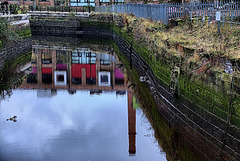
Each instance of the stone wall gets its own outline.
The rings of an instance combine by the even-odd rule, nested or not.
[[[32,35],[60,35],[58,36],[67,35],[75,35],[78,30],[79,32],[80,25],[80,21],[74,20],[30,20],[30,26]]]
[[[20,55],[21,54],[27,53],[30,49],[31,51],[32,46],[32,42],[31,38],[26,39],[22,40],[12,43],[6,47],[2,48],[0,52],[0,71],[3,68],[5,60],[6,61],[12,59]]]
[[[217,155],[221,154],[225,159],[230,160],[238,159],[240,156],[239,152],[240,146],[240,135],[239,130],[232,126],[229,127],[228,134],[225,135],[226,126],[226,122],[207,111],[198,110],[200,109],[189,101],[182,98],[178,100],[171,95],[167,90],[163,88],[159,82],[155,77],[148,64],[134,49],[130,52],[130,44],[126,43],[124,39],[120,37],[116,34],[114,34],[114,41],[120,50],[131,63],[132,61],[132,66],[137,70],[139,74],[147,77],[147,84],[151,90],[157,104],[159,104],[158,110],[171,125],[181,129],[181,133],[185,136],[188,135],[193,143],[194,141],[199,145],[194,145],[200,148],[197,146],[204,147],[202,151],[206,156],[209,160],[215,160]],[[224,136],[226,140],[226,146],[221,150],[224,140]],[[215,152],[209,155],[208,151]],[[129,53],[132,53],[131,57]]]

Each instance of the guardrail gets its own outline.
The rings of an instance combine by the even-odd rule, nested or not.
[[[221,13],[221,19],[225,20],[228,19],[232,22],[236,21],[240,21],[240,2],[217,2],[213,3],[191,3],[187,4],[183,3],[179,3],[167,4],[169,3],[161,4],[128,4],[118,5],[100,6],[96,6],[95,11],[98,12],[102,13],[106,12],[111,13],[121,13],[132,14],[138,17],[149,18],[156,21],[163,21],[167,26],[169,23],[169,19],[175,19],[184,17],[188,16],[192,18],[200,18],[204,17],[204,19],[209,19],[209,18],[213,19],[213,17],[216,17],[216,11],[220,11]]]

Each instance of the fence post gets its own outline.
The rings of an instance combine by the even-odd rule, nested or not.
[[[195,12],[197,12],[196,15],[196,26],[198,23],[198,11]]]
[[[224,26],[225,16],[225,12],[223,12],[223,25],[221,26]]]
[[[210,14],[211,16],[210,12],[209,10],[208,24],[209,27],[210,21]]]
[[[163,10],[163,15],[165,15],[165,20],[164,21],[165,25],[167,25],[168,27],[169,23],[169,13],[168,15],[169,4],[167,4],[165,3],[163,8],[164,12]]]

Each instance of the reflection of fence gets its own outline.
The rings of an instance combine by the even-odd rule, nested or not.
[[[239,21],[240,13],[240,2],[232,2],[226,3],[220,2],[216,2],[214,3],[207,3],[185,4],[184,3],[178,4],[160,4],[156,5],[152,4],[130,4],[120,5],[100,6],[96,6],[96,12],[122,13],[132,14],[138,17],[149,18],[153,20],[159,21],[161,20],[166,24],[168,24],[170,19],[180,18],[186,16],[190,16],[201,19],[203,17],[207,19],[213,19],[215,20],[216,15],[216,11],[221,11],[221,15],[223,20],[225,20],[233,22],[234,20]]]

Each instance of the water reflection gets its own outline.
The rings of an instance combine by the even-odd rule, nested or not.
[[[88,89],[109,90],[126,90],[126,85],[124,80],[124,76],[120,68],[116,66],[116,60],[115,56],[106,52],[102,52],[90,50],[90,48],[80,48],[72,49],[65,47],[60,48],[57,46],[33,45],[32,62],[32,71],[28,76],[26,81],[21,85],[21,88],[30,88],[55,89],[59,88],[64,89],[69,89],[70,93],[74,94],[74,89]]]
[[[153,144],[154,137],[145,137],[148,132],[145,126],[152,126],[148,123],[143,125],[141,119],[144,114],[140,109],[134,109],[133,92],[131,88],[128,88],[127,81],[122,68],[112,51],[99,51],[86,47],[78,47],[60,46],[49,44],[34,44],[32,50],[32,56],[31,69],[26,78],[17,90],[13,90],[10,100],[2,100],[0,107],[0,140],[1,144],[0,149],[0,160],[34,161],[35,160],[55,160],[59,161],[76,160],[103,160],[120,161],[135,160],[139,161],[152,160],[166,160],[166,153],[161,153],[157,144]],[[6,119],[15,115],[17,116],[17,123],[6,121]]]

